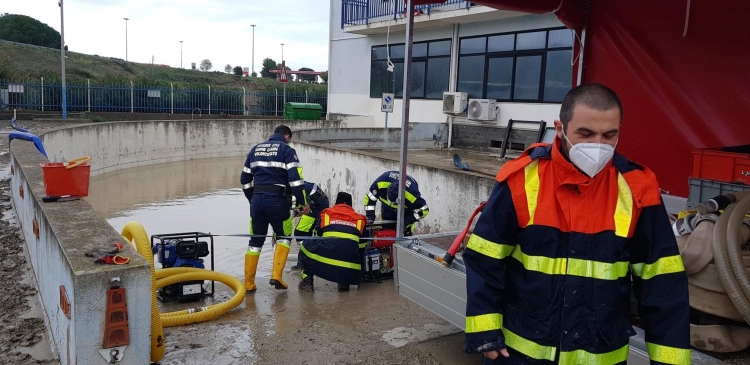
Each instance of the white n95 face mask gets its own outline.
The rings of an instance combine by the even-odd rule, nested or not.
[[[615,147],[608,144],[598,143],[578,143],[574,145],[570,142],[563,131],[563,135],[568,143],[572,146],[568,152],[569,157],[572,163],[588,176],[592,178],[602,171],[607,164],[613,157]]]

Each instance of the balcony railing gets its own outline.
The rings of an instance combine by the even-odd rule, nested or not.
[[[385,21],[389,19],[397,19],[405,17],[405,9],[406,5],[404,0],[342,0],[341,24],[342,30],[345,26],[360,25],[366,25],[374,22]],[[472,4],[471,2],[462,0],[448,0],[443,3],[418,6],[414,7],[416,15],[429,15],[433,12],[440,11],[448,11],[469,8]]]

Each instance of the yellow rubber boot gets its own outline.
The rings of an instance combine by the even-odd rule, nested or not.
[[[289,242],[286,240],[278,240],[274,252],[274,256],[272,272],[270,282],[270,284],[275,286],[276,289],[287,289],[288,285],[282,280],[282,273],[287,260],[288,254],[290,250],[289,246]]]
[[[256,290],[255,279],[258,263],[259,259],[260,251],[256,251],[251,248],[246,252],[244,265],[245,279],[245,284],[246,292],[252,292]]]

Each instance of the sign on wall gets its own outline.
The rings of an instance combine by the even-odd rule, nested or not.
[[[382,95],[381,106],[381,111],[387,113],[392,113],[393,111],[393,106],[395,98],[393,93],[383,93]]]

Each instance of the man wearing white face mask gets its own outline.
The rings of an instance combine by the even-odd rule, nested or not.
[[[517,159],[504,165],[496,177],[497,182],[463,254],[467,279],[466,336],[465,350],[470,353],[483,353],[485,364],[625,364],[628,356],[628,338],[635,333],[630,324],[630,288],[639,302],[638,315],[645,321],[646,341],[651,364],[690,364],[688,289],[683,266],[654,174],[647,168],[630,161],[615,152],[621,125],[622,107],[618,97],[611,89],[599,84],[587,84],[571,89],[561,105],[560,120],[554,122],[558,135],[553,144],[535,144]]]

